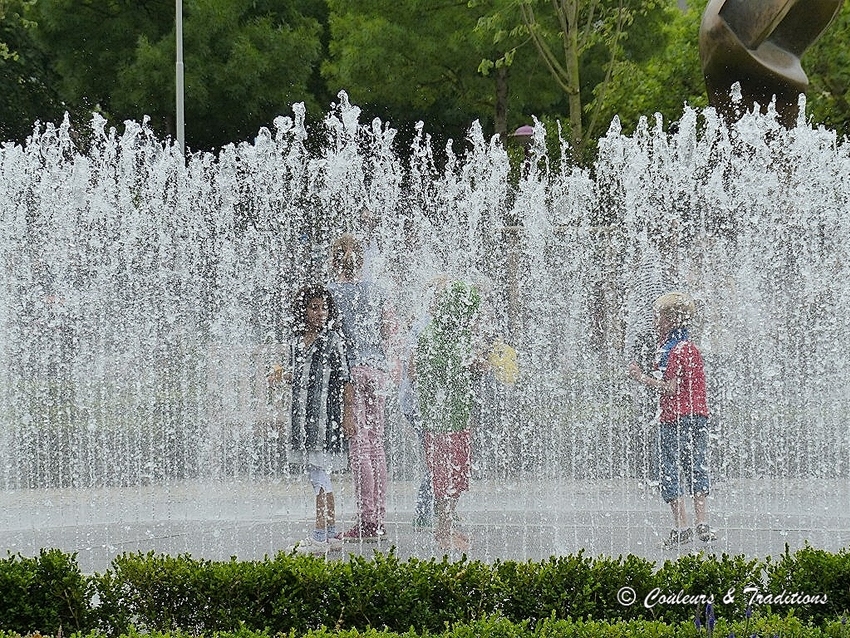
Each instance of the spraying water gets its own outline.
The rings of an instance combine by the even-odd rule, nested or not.
[[[274,503],[274,495],[238,513],[247,498],[231,486],[298,485],[285,460],[286,397],[270,391],[264,376],[288,331],[288,295],[305,281],[328,281],[328,246],[341,232],[355,232],[370,245],[369,274],[384,287],[406,327],[427,311],[429,285],[439,275],[472,281],[485,293],[487,332],[515,346],[521,375],[512,386],[485,379],[474,441],[474,478],[491,490],[469,504],[473,524],[565,525],[571,542],[551,548],[486,546],[485,557],[595,548],[616,553],[624,548],[604,538],[611,495],[622,494],[629,526],[645,529],[661,505],[655,492],[657,443],[645,408],[655,400],[628,382],[624,370],[652,299],[638,293],[653,288],[646,266],[667,286],[690,292],[700,307],[696,338],[706,358],[712,419],[712,474],[730,509],[743,509],[761,480],[772,486],[761,502],[767,518],[786,512],[789,499],[810,504],[801,514],[813,520],[831,508],[847,511],[850,456],[848,353],[850,159],[846,142],[803,121],[788,131],[771,114],[750,114],[729,128],[712,112],[686,109],[673,134],[659,121],[642,121],[634,135],[623,135],[614,121],[590,170],[573,166],[565,141],[559,157],[548,158],[540,124],[517,177],[501,144],[473,124],[458,156],[450,145],[440,167],[422,126],[409,149],[399,153],[394,130],[380,121],[360,123],[360,111],[342,94],[318,133],[307,131],[302,105],[253,141],[183,159],[170,143],[157,138],[146,124],[128,123],[121,136],[95,115],[88,149],[79,149],[71,123],[39,127],[25,146],[3,145],[0,157],[0,486],[14,502],[74,503],[73,520],[114,524],[181,518],[174,494],[188,485],[214,486],[213,520],[254,519]],[[399,485],[418,479],[422,457],[415,437],[391,400],[387,451],[392,475]],[[541,481],[548,496],[540,501],[510,496],[525,481]],[[110,487],[127,489],[108,516],[98,506],[98,495]],[[608,486],[583,500],[571,498],[590,483]],[[131,494],[155,515],[117,504]],[[401,486],[390,506],[413,511]],[[643,531],[630,533],[629,550],[649,540]]]

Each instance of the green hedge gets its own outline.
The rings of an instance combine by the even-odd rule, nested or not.
[[[658,566],[637,556],[594,559],[580,554],[533,562],[494,562],[400,559],[393,554],[377,554],[370,560],[355,555],[339,561],[281,553],[265,560],[213,562],[182,555],[126,554],[115,558],[106,573],[84,576],[76,565],[76,556],[44,549],[36,559],[11,556],[0,562],[0,630],[28,633],[84,632],[97,631],[110,635],[126,634],[134,629],[147,632],[262,632],[299,635],[323,627],[339,630],[378,628],[392,632],[438,633],[453,625],[468,627],[489,618],[537,629],[540,622],[591,620],[625,621],[604,633],[619,632],[631,622],[658,622],[658,627],[693,626],[696,614],[705,627],[708,611],[701,597],[713,596],[711,612],[718,622],[790,615],[821,630],[842,619],[850,607],[850,550],[833,554],[808,547],[773,561],[724,556],[686,555]],[[795,602],[792,595],[817,596],[823,600]]]
[[[848,638],[847,625],[837,621],[818,626],[807,624],[792,616],[783,617],[771,615],[746,621],[729,622],[719,620],[711,633],[705,628],[698,628],[692,623],[668,624],[660,621],[638,620],[617,622],[613,621],[547,618],[536,623],[526,621],[515,623],[503,617],[492,616],[465,623],[456,623],[438,632],[417,632],[413,629],[404,632],[370,629],[332,629],[323,627],[302,633],[278,634],[279,638],[713,638],[729,638],[735,636],[746,638]],[[143,632],[134,629],[115,638],[198,638],[199,634],[183,630]],[[215,638],[271,638],[269,631],[252,631],[243,628],[234,632],[214,632]],[[86,634],[75,634],[81,638],[104,638],[103,634],[93,631]],[[0,638],[23,638],[21,634],[0,631]]]
[[[73,629],[86,629],[91,626],[90,617],[92,593],[90,589],[92,581],[82,574],[76,562],[76,555],[65,554],[57,550],[42,550],[37,558],[29,558],[9,554],[6,559],[0,559],[0,629],[29,633],[34,632],[51,633],[62,627]]]

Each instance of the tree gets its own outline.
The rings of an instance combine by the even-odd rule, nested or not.
[[[0,3],[0,141],[23,141],[32,131],[35,120],[52,120],[62,116],[62,106],[56,93],[51,87],[55,84],[55,79],[49,70],[47,61],[32,41],[31,34],[36,25],[24,15],[30,2],[19,0],[7,0]]]
[[[67,102],[83,104],[109,113],[112,105],[112,96],[117,72],[131,61],[136,43],[141,36],[160,37],[172,28],[174,20],[173,3],[169,4],[167,0],[140,0],[136,2],[129,0],[39,0],[33,7],[33,15],[38,24],[36,35],[45,54],[50,56],[59,81],[58,90]]]
[[[850,135],[850,96],[847,91],[850,87],[850,50],[847,45],[850,34],[850,5],[844,3],[836,19],[827,29],[819,40],[803,55],[801,62],[809,78],[810,85],[807,95],[807,107],[812,120],[836,131],[842,136]]]
[[[660,113],[666,122],[673,122],[681,116],[685,103],[697,109],[707,106],[708,100],[700,62],[698,41],[699,27],[705,2],[701,0],[684,11],[671,7],[665,10],[666,19],[662,28],[661,47],[647,46],[648,56],[636,58],[624,57],[614,65],[611,84],[606,91],[597,95],[601,122],[609,122],[617,115],[625,131],[632,131],[641,117]]]
[[[276,115],[288,112],[292,103],[303,101],[316,113],[319,102],[309,89],[315,89],[315,72],[322,54],[321,0],[304,0],[282,3],[271,0],[185,0],[184,11],[185,106],[187,146],[208,149],[252,137],[261,125],[270,125]],[[43,47],[55,54],[54,68],[61,78],[60,91],[66,101],[103,112],[113,123],[150,115],[153,126],[162,134],[175,134],[175,14],[172,0],[40,0],[38,4],[39,32]]]
[[[319,101],[308,91],[308,84],[321,56],[321,26],[318,21],[293,10],[293,3],[280,12],[271,7],[281,3],[220,0],[188,3],[184,23],[185,94],[187,136],[196,147],[211,148],[233,141],[251,139],[262,125],[269,125],[277,115],[289,112],[293,102],[303,101],[314,115],[320,110]],[[154,42],[141,36],[136,47],[134,61],[119,72],[114,99],[115,106],[126,113],[132,109],[154,115],[171,131],[173,122],[175,45],[172,31]]]
[[[353,101],[371,115],[380,117],[397,128],[410,129],[420,119],[437,138],[463,138],[472,121],[480,120],[485,128],[498,133],[505,133],[510,112],[517,124],[524,123],[531,111],[548,109],[559,100],[559,94],[528,56],[513,67],[495,68],[495,63],[505,55],[506,44],[476,30],[479,13],[470,9],[466,0],[329,0],[330,14],[329,58],[322,66],[323,74],[331,88],[346,90]],[[489,67],[482,66],[482,59],[492,61]]]
[[[631,130],[641,116],[661,113],[667,123],[679,118],[685,103],[698,109],[708,105],[705,83],[700,63],[698,45],[700,22],[708,0],[693,0],[685,12],[671,11],[664,27],[666,46],[659,49],[641,63],[624,60],[617,65],[614,74],[615,79],[602,104],[603,120],[618,115],[626,131]],[[803,56],[801,62],[811,82],[807,94],[807,110],[812,121],[836,130],[842,135],[850,134],[850,102],[847,97],[850,86],[850,54],[846,45],[850,32],[850,5],[844,4],[835,21]]]
[[[506,32],[515,36],[526,35],[555,83],[568,99],[568,131],[575,159],[580,159],[597,134],[606,93],[614,83],[617,64],[626,57],[638,58],[661,45],[666,9],[674,4],[670,0],[475,0],[475,5],[482,13],[481,25],[495,34],[496,39]],[[650,40],[658,40],[649,47],[643,45]]]

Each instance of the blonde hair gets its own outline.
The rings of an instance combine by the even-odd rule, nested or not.
[[[693,299],[688,294],[677,291],[673,291],[665,294],[657,298],[653,307],[656,315],[669,317],[672,321],[675,327],[686,327],[692,323],[696,317],[696,306]]]
[[[364,251],[361,243],[352,235],[347,233],[342,235],[333,242],[331,246],[331,265],[335,274],[342,274],[347,277],[352,278],[358,274],[363,264]]]

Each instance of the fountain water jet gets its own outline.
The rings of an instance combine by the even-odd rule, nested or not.
[[[710,506],[729,533],[723,550],[763,552],[788,539],[781,532],[749,545],[748,526],[793,527],[802,518],[847,533],[848,521],[822,518],[849,507],[850,433],[846,427],[848,374],[847,253],[850,152],[834,134],[805,124],[785,130],[774,115],[749,114],[727,128],[712,111],[686,110],[674,135],[664,132],[661,120],[645,121],[628,137],[613,122],[591,171],[545,156],[541,126],[536,127],[527,169],[514,185],[506,151],[472,125],[461,156],[448,147],[446,165],[438,167],[423,127],[403,160],[395,146],[394,131],[378,120],[364,125],[344,94],[325,119],[320,144],[309,139],[302,106],[248,143],[190,157],[188,163],[144,124],[128,123],[122,136],[95,117],[88,151],[78,149],[69,123],[39,128],[24,147],[7,144],[0,151],[0,255],[6,265],[0,277],[0,402],[0,483],[11,505],[35,499],[28,510],[47,518],[67,505],[80,523],[134,524],[154,539],[163,520],[188,526],[199,517],[220,533],[232,521],[308,516],[294,505],[276,506],[276,493],[291,489],[306,503],[299,476],[290,476],[284,458],[282,397],[270,396],[262,376],[286,330],[286,295],[304,281],[325,278],[326,247],[339,232],[357,229],[364,206],[374,215],[381,256],[374,268],[406,321],[424,309],[423,289],[435,274],[446,273],[482,283],[492,310],[492,328],[518,348],[522,375],[514,387],[492,385],[475,441],[475,478],[469,522],[494,529],[500,524],[562,530],[556,546],[527,539],[519,550],[488,542],[483,557],[576,551],[582,546],[613,553],[646,549],[668,522],[652,481],[654,438],[639,416],[637,390],[626,380],[623,335],[636,310],[626,303],[632,272],[646,251],[658,251],[673,285],[691,292],[703,309],[697,337],[706,356],[713,421],[712,465],[721,503]],[[393,408],[387,451],[398,488],[389,497],[401,527],[412,508],[407,484],[419,477],[420,454],[412,431]],[[625,538],[611,535],[610,503],[621,503]],[[279,531],[250,546],[262,554],[284,546]],[[220,534],[200,549],[233,554]],[[193,514],[182,508],[183,499],[215,502]],[[525,486],[545,484],[549,501],[529,497]]]

